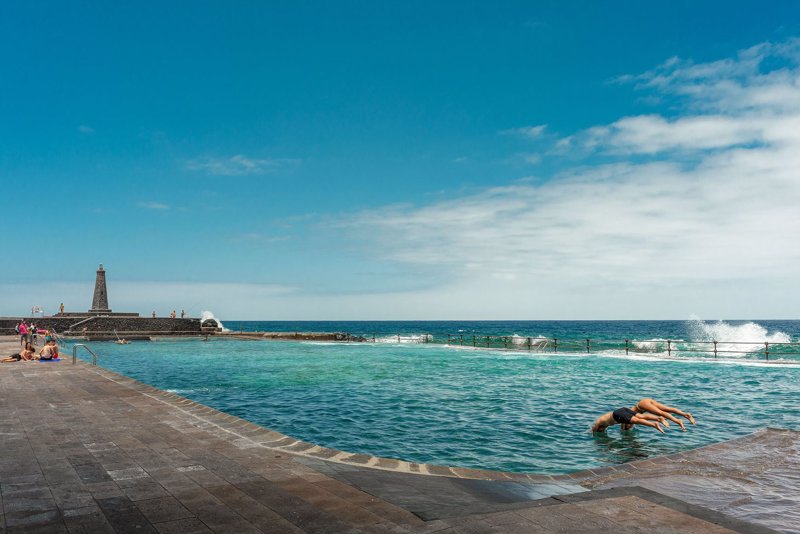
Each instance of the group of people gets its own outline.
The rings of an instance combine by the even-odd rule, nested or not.
[[[631,408],[624,407],[605,413],[596,419],[591,429],[592,432],[603,432],[612,425],[620,424],[622,430],[630,430],[636,425],[648,426],[664,433],[664,428],[669,428],[670,421],[676,424],[685,432],[686,428],[684,422],[675,415],[687,419],[693,425],[697,424],[691,413],[685,412],[677,408],[665,405],[651,398],[643,398]]]
[[[58,345],[54,339],[49,339],[38,353],[32,343],[26,341],[24,348],[17,353],[1,360],[0,362],[5,363],[23,361],[32,361],[36,360],[45,361],[51,361],[59,359]]]
[[[18,335],[20,335],[20,346],[24,347],[25,343],[30,343],[35,346],[38,340],[38,335],[44,335],[46,343],[50,338],[50,332],[45,329],[39,329],[35,323],[28,323],[23,319],[15,326],[15,330]]]
[[[22,348],[19,352],[0,360],[2,363],[21,361],[28,361],[41,360],[45,361],[58,360],[59,356],[57,343],[50,331],[46,329],[39,329],[34,322],[28,323],[23,318],[15,327],[15,331],[20,337],[20,345]],[[45,343],[37,353],[36,347],[39,335],[43,335]]]
[[[176,310],[173,310],[169,315],[169,317],[174,319],[177,318],[177,314]],[[186,314],[185,310],[181,310],[180,317],[181,319],[185,318]],[[154,309],[152,312],[152,317],[156,319],[156,312]]]

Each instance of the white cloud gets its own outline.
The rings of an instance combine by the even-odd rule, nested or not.
[[[672,120],[656,115],[640,115],[621,119],[607,126],[591,128],[577,138],[589,149],[603,149],[615,153],[640,154],[651,154],[674,150],[693,151],[733,147],[762,142],[769,126],[759,117],[731,117],[720,115],[691,116]]]
[[[141,208],[151,210],[162,211],[169,210],[170,206],[166,204],[160,202],[152,201],[146,202],[140,202],[136,205]]]
[[[521,156],[524,162],[528,164],[535,165],[541,163],[541,155],[534,153],[522,153]]]
[[[185,165],[188,170],[204,172],[211,175],[230,176],[259,175],[277,171],[280,168],[298,164],[300,160],[294,159],[265,159],[251,158],[240,154],[224,159],[211,157],[192,160],[187,161]]]
[[[81,125],[78,127],[78,131],[83,134],[87,135],[91,135],[95,133],[95,131],[92,127],[85,125]]]
[[[548,125],[527,126],[509,129],[499,132],[504,135],[516,135],[521,136],[527,138],[537,138],[543,135]]]
[[[669,119],[658,115],[645,115],[623,118],[611,124],[592,128],[562,140],[559,148],[576,147],[618,154],[654,154],[672,151],[705,151],[711,149],[726,149],[756,144],[777,145],[785,142],[796,143],[791,131],[796,128],[800,114],[800,39],[792,39],[782,43],[763,43],[741,51],[736,58],[700,64],[674,57],[653,70],[640,75],[620,77],[619,82],[634,83],[637,89],[657,93],[648,97],[659,99],[663,96],[676,96],[685,107],[684,114]]]

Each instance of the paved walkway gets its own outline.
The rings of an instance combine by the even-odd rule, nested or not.
[[[570,477],[541,477],[435,467],[344,453],[305,443],[99,368],[64,361],[56,363],[0,363],[0,533],[25,532],[442,532],[633,532],[711,533],[771,531],[636,486],[588,492],[582,486],[604,473],[585,473]],[[0,341],[0,355],[12,351],[14,343]]]

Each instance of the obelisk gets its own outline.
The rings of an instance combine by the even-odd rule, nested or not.
[[[97,314],[108,313],[112,312],[109,308],[108,303],[105,272],[102,264],[100,264],[96,274],[96,279],[94,291],[92,307],[89,311]]]

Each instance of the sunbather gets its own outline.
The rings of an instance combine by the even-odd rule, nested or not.
[[[4,363],[21,361],[22,360],[29,361],[33,360],[35,355],[35,351],[30,343],[26,343],[26,346],[20,352],[9,357],[5,358],[0,361]]]

